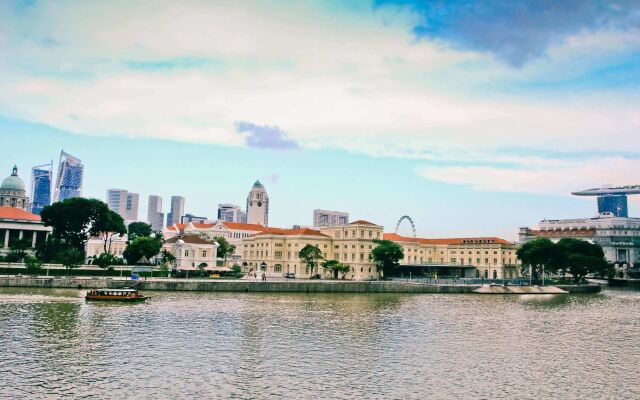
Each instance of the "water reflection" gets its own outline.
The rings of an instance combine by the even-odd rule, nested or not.
[[[163,398],[223,397],[238,398],[473,398],[638,398],[640,352],[635,344],[639,332],[640,292],[607,291],[600,295],[513,296],[365,294],[153,293],[148,303],[133,305],[84,303],[81,291],[22,290],[0,290],[0,398],[83,397],[117,398],[126,397]]]

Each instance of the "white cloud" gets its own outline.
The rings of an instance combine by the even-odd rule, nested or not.
[[[489,166],[449,167],[436,167],[430,166],[418,168],[417,173],[425,178],[436,181],[469,186],[477,190],[488,191],[567,195],[573,191],[597,187],[607,184],[620,185],[637,184],[640,180],[640,160],[617,157],[610,158],[595,158],[579,161],[572,161],[552,160],[552,164],[546,167],[539,165],[529,168],[523,163],[511,168],[502,168]]]
[[[481,55],[444,49],[437,43],[414,40],[409,31],[410,17],[404,15],[346,14],[329,13],[322,5],[251,2],[158,2],[152,8],[142,3],[44,3],[29,11],[29,18],[13,19],[0,30],[0,49],[6,61],[0,64],[0,113],[83,134],[142,136],[239,146],[245,143],[234,127],[235,121],[250,121],[258,125],[278,126],[303,147],[329,147],[385,156],[459,160],[462,153],[479,160],[502,149],[616,152],[640,147],[640,99],[633,91],[608,97],[599,92],[575,98],[537,99],[513,95],[481,96],[466,93],[476,79],[526,79],[549,70],[506,71]],[[126,68],[126,61],[170,61],[181,56],[217,61],[217,65],[152,72]],[[566,53],[592,51],[597,38],[582,36],[568,41],[563,49],[550,50],[551,57],[564,58]],[[459,86],[446,91],[432,78],[445,75]],[[619,51],[610,35],[603,39],[613,51]],[[39,45],[44,37],[58,44],[51,47]]]

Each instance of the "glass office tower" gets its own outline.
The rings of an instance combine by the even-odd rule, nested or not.
[[[79,159],[69,154],[62,151],[60,155],[57,178],[54,195],[54,201],[61,201],[70,198],[82,196],[82,190],[84,166]]]
[[[31,212],[39,215],[44,207],[51,204],[52,180],[53,161],[49,164],[32,167],[31,186],[31,196],[30,200],[31,206]]]

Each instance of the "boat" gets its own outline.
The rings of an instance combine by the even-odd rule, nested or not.
[[[139,294],[137,289],[126,288],[118,289],[103,288],[101,289],[94,289],[87,291],[85,298],[86,300],[95,301],[110,301],[133,302],[139,302],[144,301],[149,297]]]

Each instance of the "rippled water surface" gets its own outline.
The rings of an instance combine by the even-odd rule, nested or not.
[[[230,398],[456,398],[580,399],[585,398],[640,399],[640,292],[607,290],[598,295],[522,296],[364,294],[292,294],[152,292],[149,302],[135,305],[85,303],[79,290],[0,289],[0,398]]]

